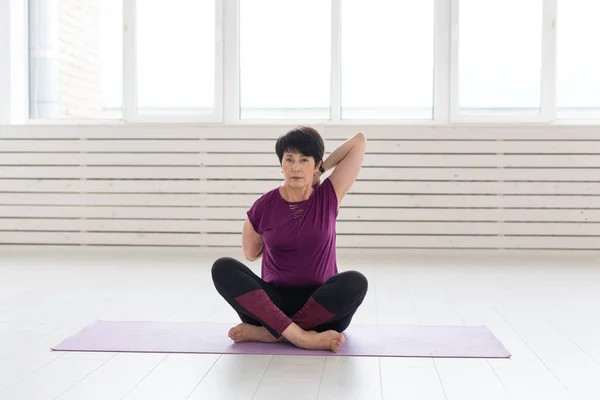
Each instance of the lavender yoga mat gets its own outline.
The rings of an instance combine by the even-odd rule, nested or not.
[[[509,358],[510,354],[491,332],[484,326],[371,326],[351,325],[344,333],[346,341],[340,352],[302,350],[288,343],[265,344],[261,343],[233,343],[226,334],[233,324],[189,322],[96,321],[51,349],[61,351],[94,351],[125,352],[241,354],[354,356],[405,357],[454,357],[477,358]]]

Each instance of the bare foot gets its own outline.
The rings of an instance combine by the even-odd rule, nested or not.
[[[306,339],[302,342],[300,346],[307,349],[316,350],[329,350],[333,352],[338,352],[344,343],[345,339],[344,335],[333,330],[329,330],[324,332],[318,333],[314,331],[308,331],[307,334]]]
[[[282,338],[278,339],[271,335],[271,334],[265,327],[261,326],[256,326],[246,323],[242,323],[230,329],[228,335],[235,343],[242,342],[253,342],[274,343],[278,342],[282,340]]]

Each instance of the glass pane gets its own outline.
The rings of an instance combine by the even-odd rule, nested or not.
[[[557,105],[559,116],[570,117],[590,117],[590,111],[595,112],[597,117],[600,117],[600,25],[598,21],[600,14],[600,2],[596,0],[559,0],[558,4],[557,47]]]
[[[342,63],[341,74],[342,78],[341,97],[343,119],[391,118],[396,119],[431,119],[433,114],[434,54],[434,0],[372,0],[368,2],[361,0],[343,0],[342,5]]]
[[[122,118],[122,0],[107,0],[81,3],[65,0],[30,0],[29,5],[29,47],[30,119],[71,119]]]
[[[329,118],[330,114],[331,2],[324,0],[240,0],[240,46],[241,118]]]
[[[461,111],[490,113],[531,112],[540,113],[540,91],[542,52],[542,0],[461,0],[459,14],[459,103]]]
[[[137,92],[138,112],[142,114],[200,114],[212,113],[215,105],[215,0],[145,0],[137,2]]]

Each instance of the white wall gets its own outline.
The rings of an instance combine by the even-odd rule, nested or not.
[[[37,244],[238,247],[245,211],[260,194],[280,184],[281,175],[274,149],[275,138],[291,126],[231,126],[125,125],[121,126],[0,126],[0,244]],[[325,136],[328,152],[359,129],[370,138],[364,168],[341,210],[338,225],[338,246],[342,248],[561,249],[600,249],[600,127],[522,126],[370,126],[315,126]]]

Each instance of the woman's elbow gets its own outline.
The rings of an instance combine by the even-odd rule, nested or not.
[[[247,248],[249,247],[245,245],[242,245],[242,251],[246,260],[250,261],[254,261],[254,258],[251,251]]]
[[[363,153],[366,152],[367,143],[367,139],[364,133],[360,132],[356,134],[354,138],[355,142],[354,149]]]
[[[249,261],[251,262],[255,261],[261,257],[262,255],[262,247],[258,250],[251,248],[253,246],[242,246],[243,253],[245,258]]]
[[[255,261],[258,257],[254,254],[253,256],[252,252],[248,251],[247,249],[243,249],[243,253],[246,260],[251,262]]]
[[[256,255],[245,254],[246,261],[253,262],[261,258],[261,256],[260,254]]]

